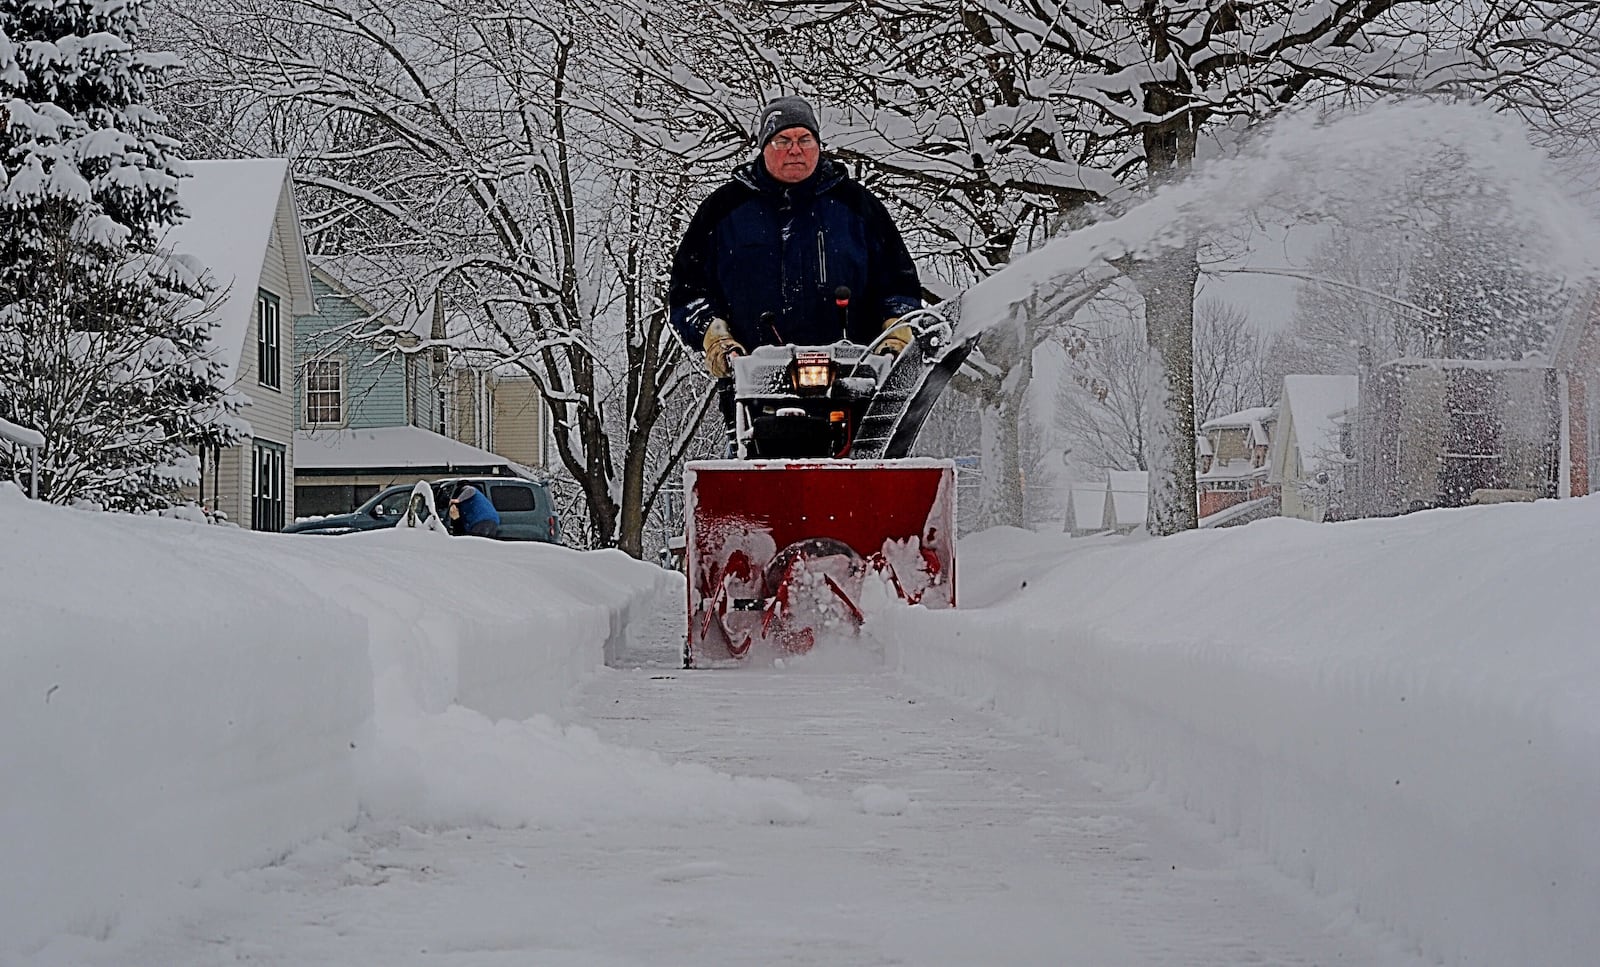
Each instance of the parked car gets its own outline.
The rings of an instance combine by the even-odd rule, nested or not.
[[[453,478],[431,482],[437,507],[442,511],[459,485],[466,482],[486,493],[501,517],[500,539],[560,543],[559,521],[548,485],[522,478]],[[351,513],[297,521],[283,528],[284,533],[332,535],[394,527],[404,514],[414,485],[406,484],[385,488]]]

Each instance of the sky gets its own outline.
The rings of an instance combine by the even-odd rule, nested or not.
[[[880,601],[870,606],[866,637],[729,670],[681,671],[682,577],[621,555],[400,530],[334,538],[258,534],[179,519],[111,515],[35,504],[6,486],[0,498],[0,776],[0,842],[0,963],[10,967],[257,964],[1139,964],[1588,965],[1599,957],[1600,659],[1594,649],[1600,498],[1499,505],[1328,525],[1278,519],[1159,540],[989,529],[958,544],[958,608],[932,611]]]

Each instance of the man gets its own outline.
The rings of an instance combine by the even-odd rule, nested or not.
[[[689,348],[704,352],[707,368],[718,379],[729,376],[731,358],[754,346],[768,344],[828,344],[844,338],[865,345],[886,331],[881,350],[898,353],[911,338],[910,328],[896,325],[899,316],[921,306],[921,289],[915,265],[885,206],[832,160],[823,156],[819,125],[811,105],[799,97],[780,97],[767,104],[757,119],[756,138],[761,156],[735,170],[732,179],[712,193],[698,208],[674,257],[669,294],[670,320]],[[731,395],[724,402],[724,415],[731,423]]]
[[[497,511],[487,497],[471,484],[461,484],[449,501],[449,516],[464,535],[494,538],[499,537],[500,519]]]

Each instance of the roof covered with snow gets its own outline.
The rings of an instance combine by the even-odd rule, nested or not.
[[[321,470],[436,469],[444,471],[498,466],[521,473],[521,467],[504,457],[419,427],[403,426],[374,429],[298,431],[294,438],[296,470]]]
[[[1275,419],[1277,412],[1276,407],[1263,406],[1249,408],[1214,418],[1205,422],[1202,426],[1203,430],[1234,428],[1247,428],[1256,423],[1267,422]]]
[[[1148,510],[1148,471],[1137,470],[1133,471],[1109,471],[1109,488],[1116,527],[1135,527],[1146,522]]]
[[[1249,408],[1214,418],[1202,424],[1202,431],[1212,431],[1234,429],[1244,429],[1249,431],[1252,445],[1266,446],[1270,444],[1270,437],[1265,428],[1265,424],[1273,422],[1277,419],[1277,408],[1272,406]]]
[[[1106,500],[1108,485],[1104,482],[1079,483],[1075,482],[1069,485],[1066,523],[1069,530],[1079,532],[1100,530],[1104,525]]]
[[[245,346],[263,268],[284,191],[291,191],[289,162],[282,159],[243,159],[189,162],[190,176],[180,180],[178,194],[187,217],[169,229],[162,242],[178,254],[192,257],[203,264],[218,287],[220,297],[214,310],[219,326],[212,339],[216,354],[230,380],[236,371]],[[309,278],[303,254],[285,266],[291,281],[287,313],[302,314],[312,311]],[[281,243],[290,254],[305,252],[297,217],[291,219]]]
[[[1272,434],[1266,429],[1266,425],[1275,423],[1279,413],[1275,405],[1249,408],[1214,418],[1202,424],[1201,429],[1206,434],[1227,432],[1233,430],[1243,430],[1247,433],[1249,446],[1271,447]]]

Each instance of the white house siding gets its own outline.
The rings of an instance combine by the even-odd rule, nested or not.
[[[1280,516],[1320,522],[1324,514],[1323,508],[1308,503],[1301,498],[1301,485],[1304,480],[1304,470],[1300,456],[1298,433],[1293,409],[1286,402],[1280,406],[1279,420],[1269,452],[1269,469],[1268,482],[1280,485]]]
[[[279,389],[272,389],[259,382],[260,367],[257,352],[259,329],[259,309],[253,311],[238,370],[238,389],[253,401],[244,414],[257,439],[282,446],[285,451],[285,521],[293,521],[293,439],[297,422],[293,351],[294,333],[293,300],[288,264],[279,225],[295,218],[293,194],[286,188],[280,196],[278,217],[269,242],[258,287],[278,297],[280,305],[279,332]],[[222,463],[224,491],[232,481],[238,506],[229,510],[229,517],[247,529],[253,527],[253,442],[248,440],[224,453]]]
[[[205,480],[206,500],[210,502],[213,491],[218,494],[213,510],[223,514],[230,521],[246,528],[250,527],[252,507],[249,494],[250,478],[247,474],[251,453],[247,440],[243,445],[222,449],[215,471],[216,476],[215,483],[210,479]]]
[[[1284,423],[1279,426],[1279,432],[1285,434],[1280,481],[1280,512],[1282,516],[1317,522],[1322,522],[1326,512],[1322,506],[1308,503],[1301,497],[1301,486],[1304,482],[1303,469],[1300,458],[1299,445],[1292,415],[1285,417]]]

